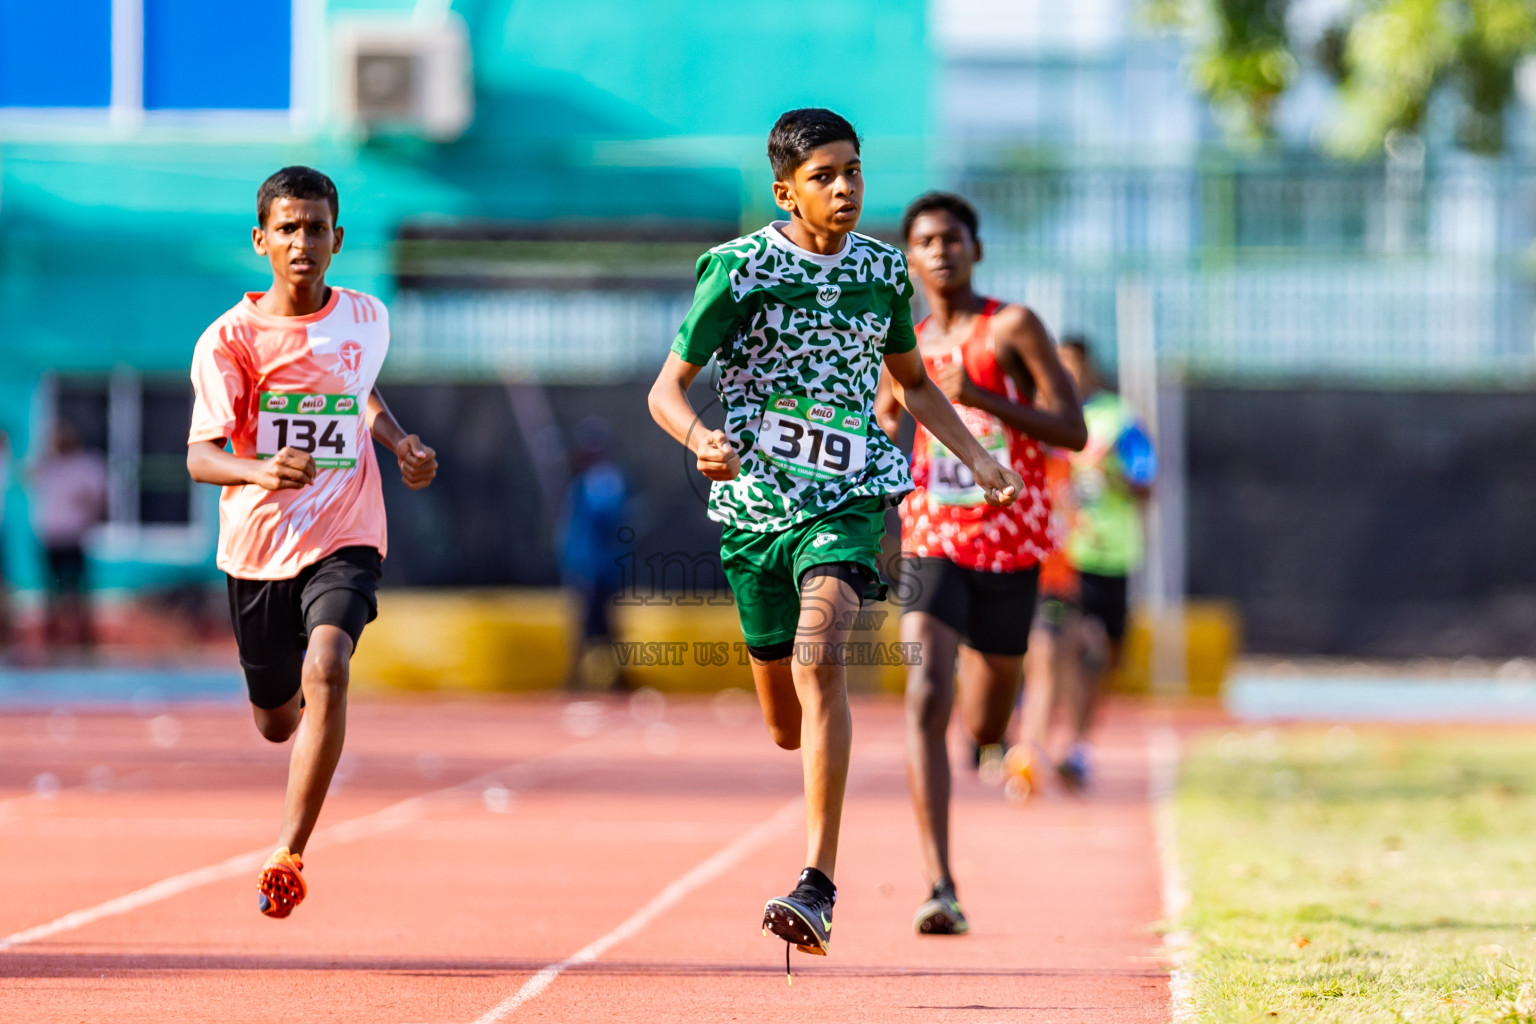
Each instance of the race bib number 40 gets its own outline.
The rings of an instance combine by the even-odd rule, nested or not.
[[[770,462],[790,473],[813,480],[828,480],[860,472],[866,464],[867,450],[866,417],[861,413],[852,412],[802,396],[778,394],[771,397],[765,405],[758,448]]]
[[[270,458],[287,446],[311,454],[318,469],[355,468],[359,454],[358,449],[360,402],[355,396],[262,392],[259,401],[257,444],[257,458]]]
[[[985,492],[976,482],[970,469],[942,443],[930,436],[928,492],[938,505],[953,506],[979,506],[986,502]],[[977,439],[992,457],[1004,465],[1009,463],[1007,437],[1002,427],[994,421],[984,432],[977,434]]]

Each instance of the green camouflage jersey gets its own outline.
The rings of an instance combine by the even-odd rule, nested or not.
[[[800,248],[785,237],[782,221],[708,251],[698,262],[695,301],[671,348],[683,361],[702,366],[715,356],[719,365],[718,391],[726,416],[724,428],[742,459],[737,479],[713,483],[709,501],[710,518],[754,533],[780,531],[862,496],[881,496],[893,504],[912,489],[906,459],[874,421],[873,403],[883,356],[912,350],[916,343],[909,306],[912,289],[900,250],[860,234],[850,234],[841,252],[826,257]]]

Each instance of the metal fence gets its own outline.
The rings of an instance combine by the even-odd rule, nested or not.
[[[1533,333],[1536,300],[1528,254],[1536,229],[1536,174],[1502,165],[1465,164],[1441,170],[1402,166],[1348,167],[1307,163],[1140,169],[1105,167],[976,171],[961,176],[957,189],[977,201],[988,253],[979,274],[984,287],[999,294],[1025,297],[1059,332],[1083,332],[1096,339],[1111,363],[1116,349],[1116,295],[1128,279],[1151,290],[1158,357],[1200,376],[1439,381],[1536,375]]]
[[[1343,166],[1315,161],[1210,161],[1177,166],[1131,167],[1073,159],[960,171],[950,184],[981,209],[987,256],[979,271],[980,285],[996,295],[1030,301],[1058,333],[1085,332],[1110,364],[1117,363],[1117,296],[1132,281],[1151,293],[1157,358],[1203,378],[1352,380],[1447,383],[1536,378],[1536,297],[1530,255],[1536,232],[1536,170],[1483,162]],[[689,300],[682,282],[652,289],[590,287],[471,289],[405,287],[394,304],[396,345],[391,372],[423,378],[486,374],[556,381],[620,380],[643,374],[657,364]]]

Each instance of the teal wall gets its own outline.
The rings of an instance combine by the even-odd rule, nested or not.
[[[445,146],[398,138],[357,145],[325,125],[303,136],[271,124],[245,131],[235,124],[167,125],[152,121],[129,135],[72,128],[68,136],[0,125],[0,423],[20,456],[29,452],[32,399],[39,377],[47,371],[94,372],[125,364],[156,373],[183,375],[199,332],[247,290],[263,288],[269,278],[248,243],[256,185],[277,166],[301,161],[324,168],[339,184],[348,245],[332,270],[334,282],[390,295],[389,243],[402,220],[427,218],[592,219],[685,217],[756,225],[773,215],[763,139],[776,114],[795,105],[827,105],[849,115],[866,137],[867,225],[890,224],[905,201],[928,184],[934,67],[923,0],[779,0],[773,4],[668,0],[458,0],[452,5],[470,29],[475,61],[476,118],[463,139]],[[23,496],[13,492],[4,503],[6,574],[24,586],[37,579]],[[330,0],[330,17],[409,13],[413,0]]]
[[[731,135],[761,136],[778,113],[795,106],[826,105],[847,114],[870,136],[916,136],[926,134],[929,62],[924,0],[790,0],[770,3],[730,3],[693,0],[582,0],[580,16],[603,29],[585,34],[568,31],[573,7],[568,0],[525,0],[504,13],[501,4],[485,3],[470,18],[486,86],[562,98],[580,105],[601,124],[640,134]]]

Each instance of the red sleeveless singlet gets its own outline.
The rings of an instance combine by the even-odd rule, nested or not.
[[[982,410],[957,404],[956,410],[965,424],[1001,464],[1008,465],[1023,478],[1023,491],[1010,507],[990,507],[965,466],[919,424],[913,446],[912,477],[916,489],[901,505],[903,552],[912,555],[946,558],[960,567],[993,572],[1019,571],[1037,566],[1053,549],[1049,495],[1041,444]],[[999,365],[991,338],[992,317],[1003,304],[989,298],[970,338],[938,357],[923,356],[930,376],[935,376],[941,365],[960,359],[975,385],[1023,403],[1018,387]],[[919,341],[929,321],[926,317],[917,327]]]

